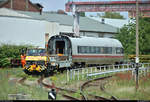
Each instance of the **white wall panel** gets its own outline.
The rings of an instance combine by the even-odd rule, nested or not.
[[[43,21],[30,19],[26,19],[10,17],[0,17],[0,42],[2,43],[15,44],[19,45],[20,44],[31,44],[37,46],[44,47],[45,41],[44,42],[45,38],[44,39],[45,31],[45,23]]]
[[[23,18],[11,17],[0,16],[0,43],[15,44],[19,45],[20,44],[31,44],[35,46],[44,47],[45,47],[45,33],[49,33],[51,37],[53,35],[59,34],[59,32],[66,32],[70,33],[72,29],[72,27],[68,26],[62,26],[60,27],[59,23],[53,22],[44,21],[40,20],[36,20],[27,18]]]
[[[67,33],[65,32],[69,33],[73,33],[72,28],[73,30],[72,26],[60,25],[60,27],[59,31],[62,32]]]

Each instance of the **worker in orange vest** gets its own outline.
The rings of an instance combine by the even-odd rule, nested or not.
[[[26,63],[25,59],[26,57],[25,53],[24,55],[21,55],[21,62],[23,69]]]

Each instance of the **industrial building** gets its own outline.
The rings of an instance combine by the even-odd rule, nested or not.
[[[80,36],[84,36],[99,37],[113,37],[115,33],[116,34],[117,30],[118,29],[110,25],[98,22],[98,21],[91,19],[87,17],[80,17]],[[17,12],[22,14],[27,15],[35,19],[38,19],[43,20],[43,19],[49,22],[55,22],[59,23],[59,30],[58,27],[56,33],[53,34],[58,34],[63,33],[68,34],[73,33],[73,17],[69,15],[54,13],[46,12],[42,12],[42,14],[41,14],[34,12],[17,11]]]
[[[3,8],[1,8],[0,11],[0,29],[1,27],[0,34],[0,43],[22,44],[31,44],[37,46],[44,47],[45,45],[45,34],[49,34],[49,36],[55,35],[58,34],[73,34],[73,17],[69,15],[60,14],[47,12],[42,12],[42,14],[38,13],[40,12],[35,12],[19,11]],[[86,17],[80,17],[80,36],[84,36],[101,37],[113,37],[116,33],[117,32],[117,28],[106,24],[104,24]]]
[[[49,37],[53,35],[64,34],[66,34],[70,36],[73,34],[73,17],[69,15],[65,14],[60,14],[56,12],[42,12],[42,5],[38,4],[39,3],[34,4],[28,0],[18,0],[0,0],[0,44],[4,43],[7,44],[16,44],[18,45],[23,44],[27,44],[36,46],[41,47],[45,47],[45,34],[49,35]],[[107,24],[102,23],[87,17],[80,17],[80,36],[102,37],[114,37],[117,31],[117,28]]]

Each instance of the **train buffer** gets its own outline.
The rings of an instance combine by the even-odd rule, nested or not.
[[[93,76],[101,75],[111,73],[119,72],[126,71],[133,70],[133,68],[127,68],[125,69],[119,69],[106,71],[105,72],[93,73],[87,74],[87,78],[89,78]]]

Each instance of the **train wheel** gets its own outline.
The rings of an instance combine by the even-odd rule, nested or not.
[[[72,69],[77,69],[77,66],[72,66]]]
[[[60,68],[59,67],[58,72],[63,73],[64,72],[64,68]]]
[[[46,69],[43,73],[45,77],[52,76],[54,72],[52,70]]]

